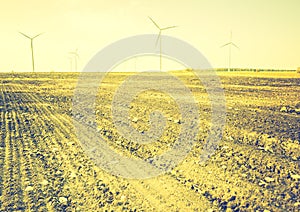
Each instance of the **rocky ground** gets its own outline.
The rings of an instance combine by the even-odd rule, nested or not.
[[[227,111],[226,125],[220,145],[210,159],[204,163],[199,163],[203,148],[210,124],[210,107],[207,94],[198,78],[187,72],[174,73],[190,88],[199,106],[201,126],[197,137],[197,141],[189,155],[175,168],[169,172],[157,177],[143,180],[127,179],[113,176],[95,165],[82,149],[74,131],[72,115],[72,98],[78,75],[70,73],[42,73],[34,75],[26,74],[0,74],[0,105],[0,211],[123,211],[278,211],[300,211],[299,185],[300,179],[300,77],[294,73],[280,75],[269,73],[221,73],[220,77],[225,91]],[[97,119],[96,124],[98,131],[106,140],[108,145],[118,153],[135,158],[146,159],[162,153],[170,148],[178,135],[183,119],[174,101],[165,93],[150,91],[142,93],[130,104],[130,118],[132,126],[142,133],[149,129],[149,112],[153,110],[161,110],[168,121],[163,135],[151,144],[140,144],[120,136],[112,121],[110,106],[114,93],[120,84],[129,74],[113,73],[106,77],[99,90],[95,112]]]

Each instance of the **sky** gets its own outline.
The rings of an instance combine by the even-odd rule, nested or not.
[[[34,40],[35,66],[37,71],[60,71],[75,70],[74,61],[69,53],[78,49],[78,71],[82,70],[91,58],[104,47],[120,39],[139,34],[157,34],[158,30],[148,18],[150,15],[161,27],[175,25],[179,27],[164,31],[164,35],[169,35],[188,42],[200,51],[208,60],[214,68],[226,68],[228,64],[228,48],[219,47],[228,42],[232,31],[232,40],[240,49],[232,48],[232,67],[247,68],[295,69],[300,66],[300,0],[294,0],[208,0],[151,0],[113,0],[109,1],[95,0],[54,0],[50,1],[32,0],[23,1],[17,0],[1,1],[0,14],[0,23],[1,29],[0,38],[0,71],[28,71],[32,70],[31,59],[30,40],[18,33],[19,31],[32,36],[40,33],[44,33]],[[120,65],[121,69],[159,69],[159,57],[141,57],[127,61]],[[164,69],[181,69],[183,66],[169,60],[163,60]]]

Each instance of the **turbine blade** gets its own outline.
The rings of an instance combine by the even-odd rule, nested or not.
[[[77,58],[79,58],[79,56],[77,52],[69,52],[69,54],[71,54]]]
[[[149,16],[148,17],[157,28],[161,30],[161,29],[157,23]]]
[[[220,48],[224,47],[231,44],[231,42],[230,42],[228,43],[227,43],[221,46]]]
[[[169,26],[171,27],[167,27],[160,29],[163,30],[179,27],[177,26]]]
[[[45,33],[41,33],[37,35],[32,38],[33,39]]]
[[[158,45],[158,41],[159,41],[161,35],[161,31],[160,31],[156,40],[156,45],[155,43],[156,47]]]
[[[235,44],[231,42],[232,45],[239,49],[239,47]]]
[[[18,32],[27,38],[31,39],[32,38],[27,35],[21,32]]]

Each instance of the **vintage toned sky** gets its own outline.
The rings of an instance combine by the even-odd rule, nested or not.
[[[167,30],[165,34],[187,41],[203,53],[211,63],[213,67],[227,67],[228,55],[228,49],[219,47],[229,41],[229,31],[233,30],[233,40],[241,49],[232,49],[232,67],[246,67],[259,68],[295,69],[300,65],[300,0],[246,0],[242,1],[238,0],[163,0],[114,0],[110,1],[94,0],[68,0],[64,1],[56,0],[49,1],[31,0],[24,1],[16,0],[2,2],[0,8],[0,23],[1,27],[0,42],[1,52],[0,71],[26,71],[31,69],[30,41],[17,32],[21,31],[32,36],[41,32],[46,32],[34,41],[36,65],[36,71],[62,71],[70,69],[68,52],[78,49],[79,56],[78,69],[81,70],[91,57],[108,44],[120,39],[133,35],[148,33],[157,33],[157,30],[147,17],[151,15],[161,26],[178,25],[178,28]],[[159,68],[158,58],[155,58],[155,67],[150,67],[153,59],[144,60],[139,58],[136,65],[141,68]],[[176,69],[181,67],[165,61],[165,69]],[[123,67],[131,68],[134,64],[130,62]]]

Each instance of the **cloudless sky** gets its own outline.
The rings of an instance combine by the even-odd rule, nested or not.
[[[64,1],[54,0],[50,1],[30,0],[24,1],[13,0],[1,2],[0,11],[0,23],[1,29],[0,38],[0,71],[26,71],[31,70],[31,64],[30,41],[17,32],[20,31],[32,36],[42,32],[46,32],[34,41],[36,71],[64,71],[70,69],[70,61],[68,52],[78,49],[79,56],[78,69],[81,70],[93,55],[107,45],[120,39],[130,36],[140,34],[158,33],[158,31],[148,18],[149,15],[161,26],[179,25],[179,27],[165,31],[164,35],[169,35],[187,41],[203,53],[215,68],[228,66],[228,49],[219,47],[228,42],[231,29],[233,33],[233,42],[241,48],[232,50],[232,67],[253,68],[296,69],[300,64],[300,0],[294,0],[201,0],[151,0],[115,0],[107,1],[97,0],[68,0]],[[139,67],[145,66],[145,62],[142,58],[125,65],[130,68],[135,65]],[[159,68],[159,59],[155,57],[154,63],[148,61],[150,68]],[[175,69],[180,67],[165,61],[165,69]]]

